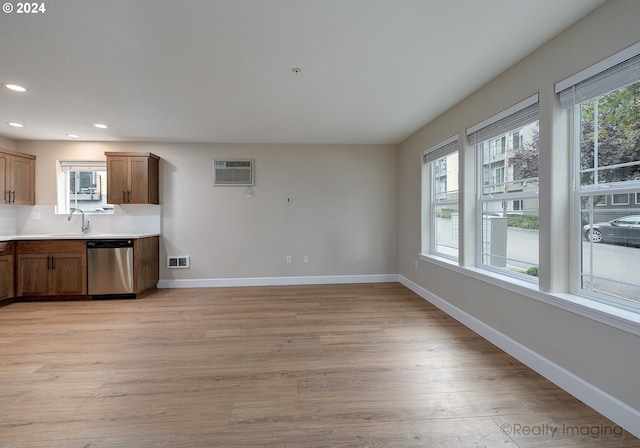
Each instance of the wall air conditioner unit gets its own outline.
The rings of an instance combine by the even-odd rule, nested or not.
[[[213,160],[213,168],[214,186],[254,186],[254,160]]]

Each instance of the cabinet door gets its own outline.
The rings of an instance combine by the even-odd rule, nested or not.
[[[8,196],[10,188],[9,185],[9,180],[8,171],[10,164],[8,160],[9,156],[0,152],[0,193],[3,195],[0,198],[0,204],[4,204],[9,202]]]
[[[149,203],[149,180],[148,157],[131,157],[129,161],[130,163],[130,190],[129,188],[130,195],[127,202],[134,204],[145,204]]]
[[[14,296],[14,255],[0,255],[0,299],[10,298]]]
[[[13,156],[10,171],[12,177],[11,181],[13,193],[12,200],[14,204],[21,205],[35,205],[35,164],[33,159],[30,159]]]
[[[49,255],[41,254],[27,254],[23,255],[18,255],[17,262],[17,287],[16,296],[41,296],[50,294],[50,268],[51,260]]]
[[[134,245],[134,289],[136,294],[157,286],[159,279],[159,237],[155,236],[153,237],[143,238],[135,240]]]
[[[52,257],[51,269],[52,275],[52,289],[51,293],[55,295],[85,295],[87,292],[87,282],[86,255],[82,254],[54,254]]]
[[[128,188],[130,174],[129,173],[129,168],[128,157],[107,157],[107,203],[112,204],[122,204],[128,202],[129,186]]]

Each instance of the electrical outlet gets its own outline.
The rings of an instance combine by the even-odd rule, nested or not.
[[[307,255],[305,255],[303,259],[304,264],[308,264],[309,262],[309,256]]]
[[[286,262],[287,264],[291,264],[292,262],[292,256],[286,256]]]

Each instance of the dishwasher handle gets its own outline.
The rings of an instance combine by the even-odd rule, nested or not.
[[[103,249],[122,248],[133,247],[133,240],[123,239],[111,239],[107,240],[87,240],[87,249]]]

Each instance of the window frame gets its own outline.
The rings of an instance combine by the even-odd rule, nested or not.
[[[636,313],[640,312],[640,301],[632,298],[617,297],[611,293],[583,288],[583,278],[587,276],[598,277],[593,271],[591,263],[589,273],[583,269],[583,256],[591,256],[591,250],[587,255],[583,254],[582,207],[583,198],[601,195],[605,201],[594,204],[593,209],[600,207],[607,207],[613,211],[617,209],[613,206],[631,206],[631,198],[625,203],[614,203],[614,194],[634,194],[636,198],[636,206],[640,204],[637,200],[639,195],[640,181],[637,177],[632,180],[583,184],[581,176],[586,171],[581,165],[581,104],[612,93],[640,81],[640,78],[630,84],[623,83],[624,75],[620,75],[620,68],[628,64],[630,60],[637,60],[636,65],[640,63],[640,42],[569,78],[575,80],[575,85],[568,85],[566,80],[556,84],[555,89],[565,110],[569,114],[571,127],[570,156],[572,161],[571,186],[573,191],[570,208],[572,216],[571,220],[572,230],[569,235],[571,242],[570,267],[570,293],[576,296],[595,301],[616,308]],[[597,85],[597,78],[608,74],[613,72],[616,77],[612,83],[614,87],[604,93],[595,89],[600,94],[590,97],[581,94],[576,86],[583,82],[593,89],[591,85]],[[598,172],[625,164],[599,166],[595,165],[588,170]],[[633,209],[629,209],[629,215],[637,214]],[[622,283],[613,278],[608,281]],[[593,220],[594,224],[599,220]],[[601,66],[599,70],[594,69]]]
[[[445,258],[454,262],[458,262],[460,258],[460,240],[458,235],[456,254],[452,255],[438,250],[437,239],[437,224],[438,214],[436,209],[444,205],[455,205],[459,214],[460,204],[460,173],[458,168],[457,181],[458,186],[456,199],[440,199],[436,197],[437,192],[436,187],[437,180],[435,175],[438,162],[449,157],[454,154],[457,154],[459,164],[461,150],[459,135],[455,134],[439,143],[424,150],[422,155],[423,163],[423,194],[422,201],[426,216],[424,218],[422,229],[423,238],[427,233],[425,227],[428,227],[428,245],[423,243],[422,252],[428,255]],[[428,207],[426,204],[425,195],[428,200]]]
[[[107,188],[106,171],[107,168],[106,161],[94,160],[87,161],[69,160],[57,160],[57,199],[56,214],[68,214],[72,208],[70,186],[70,172],[104,172],[103,186],[101,188],[103,198],[100,203],[107,207],[101,207],[104,211],[100,212],[89,210],[83,210],[85,214],[102,215],[109,215],[114,213],[114,207],[106,201]]]
[[[483,250],[486,244],[485,235],[487,230],[485,226],[485,206],[489,203],[500,202],[513,203],[521,200],[523,204],[527,201],[536,200],[538,205],[537,211],[539,217],[539,191],[526,191],[508,192],[484,191],[494,189],[495,183],[490,183],[495,176],[495,168],[489,167],[489,183],[485,177],[487,172],[484,158],[487,151],[486,145],[487,141],[493,142],[499,140],[507,142],[512,139],[513,134],[534,123],[539,126],[539,95],[537,93],[467,129],[466,134],[474,153],[476,169],[476,202],[477,206],[476,215],[476,266],[480,269],[504,276],[522,280],[537,285],[539,281],[538,277],[510,270],[505,267],[493,266],[484,259],[492,256]],[[513,177],[514,171],[508,164],[503,168],[507,175],[506,186],[516,182],[508,179]],[[489,164],[493,163],[493,143],[490,143],[489,156]],[[520,150],[524,145],[522,133],[519,133]],[[538,246],[538,266],[540,262],[540,251]],[[504,179],[498,186],[505,186]]]

